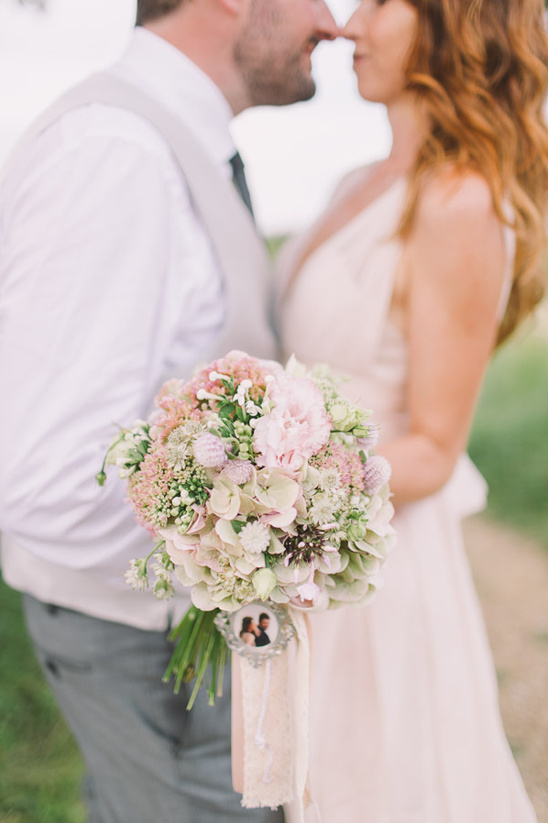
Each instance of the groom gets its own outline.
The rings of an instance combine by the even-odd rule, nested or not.
[[[41,664],[81,748],[87,767],[85,789],[91,823],[216,823],[280,821],[281,811],[242,809],[230,779],[230,688],[213,709],[201,698],[190,714],[185,711],[188,693],[177,696],[160,680],[171,654],[166,633],[189,605],[184,594],[168,602],[123,587],[123,573],[130,559],[149,553],[150,539],[134,522],[124,501],[123,484],[113,477],[101,491],[93,481],[116,423],[126,425],[150,412],[153,397],[166,377],[189,375],[195,365],[236,347],[267,358],[276,354],[268,317],[267,260],[255,232],[242,165],[229,133],[231,116],[258,104],[282,105],[309,98],[315,93],[309,58],[318,41],[334,37],[337,28],[323,0],[139,0],[137,29],[126,53],[115,66],[69,92],[33,126],[0,181],[0,526],[3,532],[2,565],[6,582],[23,593],[27,624]]]

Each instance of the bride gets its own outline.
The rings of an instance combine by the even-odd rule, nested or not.
[[[342,183],[329,208],[291,254],[281,319],[284,350],[308,364],[323,361],[350,377],[345,390],[352,400],[374,409],[382,430],[378,451],[391,462],[398,544],[387,564],[386,586],[368,608],[310,615],[313,651],[311,709],[310,805],[307,820],[336,823],[530,823],[536,819],[505,739],[498,710],[496,681],[483,623],[462,545],[459,519],[483,506],[484,483],[464,453],[474,408],[489,356],[542,297],[543,282],[540,265],[548,198],[548,133],[541,114],[547,87],[548,52],[542,0],[363,0],[342,33],[355,43],[354,67],[361,97],[386,105],[393,132],[393,148],[387,160],[352,172]]]

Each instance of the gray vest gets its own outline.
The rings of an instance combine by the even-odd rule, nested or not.
[[[203,363],[221,356],[231,349],[240,349],[254,356],[270,359],[276,358],[277,350],[272,327],[272,299],[269,264],[264,245],[257,235],[251,216],[231,182],[223,178],[183,123],[136,86],[106,71],[90,77],[64,94],[30,126],[4,170],[0,182],[5,178],[7,187],[17,187],[25,175],[29,159],[28,147],[37,136],[60,117],[77,107],[97,103],[128,109],[144,117],[158,130],[168,145],[185,178],[195,207],[211,240],[224,281],[226,308],[225,323],[214,344],[204,351],[200,359]]]

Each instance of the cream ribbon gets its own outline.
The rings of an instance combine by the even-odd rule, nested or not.
[[[307,800],[309,712],[310,658],[309,636],[305,614],[300,610],[289,608],[290,616],[296,630],[295,637],[280,655],[270,658],[260,667],[255,668],[245,659],[233,653],[232,676],[232,741],[233,782],[235,790],[243,794],[242,805],[247,808],[286,806],[286,818],[293,823],[304,823],[304,810]]]

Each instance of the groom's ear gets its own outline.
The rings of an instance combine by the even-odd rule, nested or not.
[[[227,11],[229,14],[242,17],[247,16],[249,9],[253,2],[253,0],[212,0],[224,9],[226,13]]]

